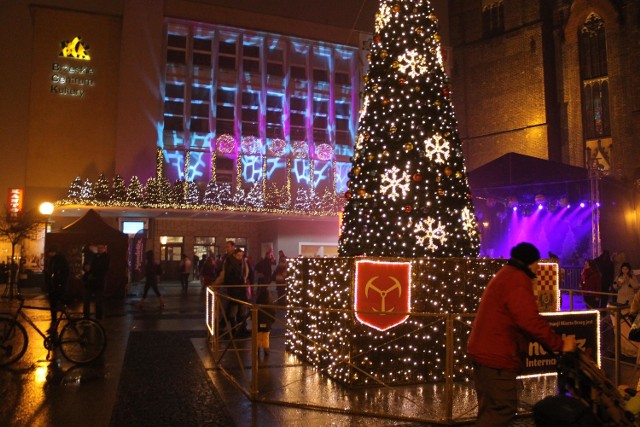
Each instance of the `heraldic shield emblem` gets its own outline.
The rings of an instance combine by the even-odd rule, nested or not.
[[[354,292],[354,309],[356,313],[356,318],[362,323],[381,331],[387,330],[402,323],[409,317],[410,305],[411,273],[411,264],[407,262],[384,262],[363,260],[356,262],[356,268]]]

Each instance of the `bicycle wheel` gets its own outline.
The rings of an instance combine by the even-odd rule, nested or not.
[[[62,354],[70,361],[77,364],[84,364],[89,363],[97,359],[104,353],[106,346],[106,334],[102,326],[96,321],[92,319],[75,319],[68,322],[61,331],[59,344]]]
[[[12,319],[0,318],[0,366],[10,365],[20,359],[24,354],[27,348],[28,342],[28,336],[24,327],[19,323]]]

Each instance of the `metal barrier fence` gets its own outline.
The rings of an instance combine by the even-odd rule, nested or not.
[[[288,306],[276,303],[267,306],[238,301],[210,287],[207,300],[208,307],[233,303],[243,305],[250,314],[250,336],[238,336],[237,331],[232,330],[224,310],[219,309],[219,316],[213,316],[214,310],[208,310],[208,322],[211,334],[210,347],[216,368],[244,394],[253,401],[348,414],[449,425],[469,422],[476,416],[477,404],[472,380],[454,380],[455,375],[471,369],[466,358],[454,360],[454,348],[461,345],[459,337],[467,335],[474,315],[458,313],[441,314],[435,313],[410,313],[423,319],[424,328],[410,332],[415,334],[422,333],[442,334],[446,344],[445,381],[398,386],[385,383],[384,378],[376,378],[374,387],[349,387],[332,380],[319,369],[287,351],[286,335],[321,350],[325,348],[322,343],[316,342],[292,329],[287,323],[287,310],[323,311],[325,315],[330,312],[338,316],[355,316],[353,311],[334,309],[313,309]],[[624,324],[621,314],[628,308],[610,306],[601,310],[603,334],[613,336],[613,342],[606,342],[614,347],[614,358],[606,359],[616,385],[620,384],[623,376],[621,369],[623,355],[621,343],[629,340],[618,332]],[[556,393],[556,377],[522,378],[519,414],[529,416],[533,404],[545,396]],[[258,313],[272,308],[276,314],[272,330],[269,356],[258,349]],[[582,292],[569,289],[560,291],[570,300],[570,306],[575,308],[574,300],[580,301]],[[344,360],[355,370],[359,368],[350,357]],[[637,373],[635,367],[632,372],[634,382]]]

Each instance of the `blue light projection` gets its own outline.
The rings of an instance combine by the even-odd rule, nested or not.
[[[184,172],[184,152],[180,150],[163,150],[163,153],[165,161],[165,165],[164,169],[166,178],[172,182],[176,180],[182,180],[184,177],[183,170]]]
[[[335,173],[335,177],[334,175],[336,193],[342,193],[347,192],[348,188],[347,184],[349,180],[348,174],[351,168],[351,163],[341,162],[336,162]]]
[[[271,180],[273,175],[276,171],[281,170],[286,171],[286,159],[282,158],[267,158],[266,172],[267,180]]]
[[[318,188],[320,184],[325,182],[325,181],[329,182],[331,178],[331,170],[332,170],[330,161],[314,161],[314,187]]]
[[[310,161],[303,159],[294,159],[292,167],[292,173],[295,178],[296,183],[300,184],[303,182],[310,185]]]
[[[190,151],[190,162],[189,166],[188,171],[187,181],[208,181],[211,161],[211,153],[208,151],[202,152],[198,152]]]
[[[211,147],[211,143],[215,140],[215,134],[213,133],[200,134],[196,133],[191,133],[191,139],[190,146],[204,149],[208,149]]]
[[[260,181],[262,178],[262,158],[263,157],[259,156],[246,155],[241,157],[242,161],[242,177],[245,183],[254,183]]]

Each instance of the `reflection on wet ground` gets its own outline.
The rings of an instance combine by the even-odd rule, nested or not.
[[[210,352],[204,324],[204,303],[194,285],[189,296],[181,296],[179,283],[165,283],[163,288],[166,306],[162,311],[150,304],[143,310],[136,308],[142,286],[133,286],[126,300],[108,301],[107,316],[103,322],[108,338],[107,350],[102,360],[92,365],[74,366],[56,353],[48,361],[41,337],[28,327],[30,342],[25,357],[7,369],[0,369],[0,425],[25,426],[45,426],[54,425],[99,427],[118,424],[112,421],[112,412],[117,403],[130,397],[119,386],[129,339],[132,332],[143,334],[157,332],[184,333],[195,350],[188,362],[200,364],[215,387],[222,405],[237,426],[253,425],[268,426],[281,425],[390,426],[428,425],[428,420],[446,419],[446,407],[442,385],[434,384],[414,386],[363,388],[347,388],[328,379],[284,350],[284,329],[276,327],[272,334],[272,349],[268,357],[261,354],[259,360],[258,391],[255,402],[248,399],[246,390],[250,390],[250,338],[244,338],[231,345],[229,340],[219,342],[220,353],[214,355]],[[543,396],[554,393],[555,380],[552,376],[523,382],[521,405],[522,412],[528,412],[533,404]],[[454,402],[452,418],[459,421],[472,419],[476,411],[475,394],[471,387],[459,384],[454,387]],[[638,374],[633,363],[622,363],[621,383],[635,384]],[[179,414],[182,409],[171,397],[151,393],[149,398]],[[41,329],[48,329],[49,313],[44,311],[29,313]],[[25,289],[24,293],[35,303],[46,305],[46,299],[36,290]],[[184,380],[184,390],[177,389],[176,393],[193,396],[192,383]],[[611,348],[612,333],[610,329],[603,336],[603,349]],[[613,365],[606,357],[603,362],[609,378],[613,378]],[[516,426],[534,425],[530,417],[517,420]],[[170,369],[171,360],[158,360],[150,355],[147,363],[167,363]],[[226,368],[226,374],[214,366],[214,357]],[[183,340],[174,340],[178,350],[186,345]],[[0,302],[0,312],[7,310],[7,300]],[[151,391],[154,383],[163,379],[149,378]],[[166,345],[172,345],[170,337]]]

